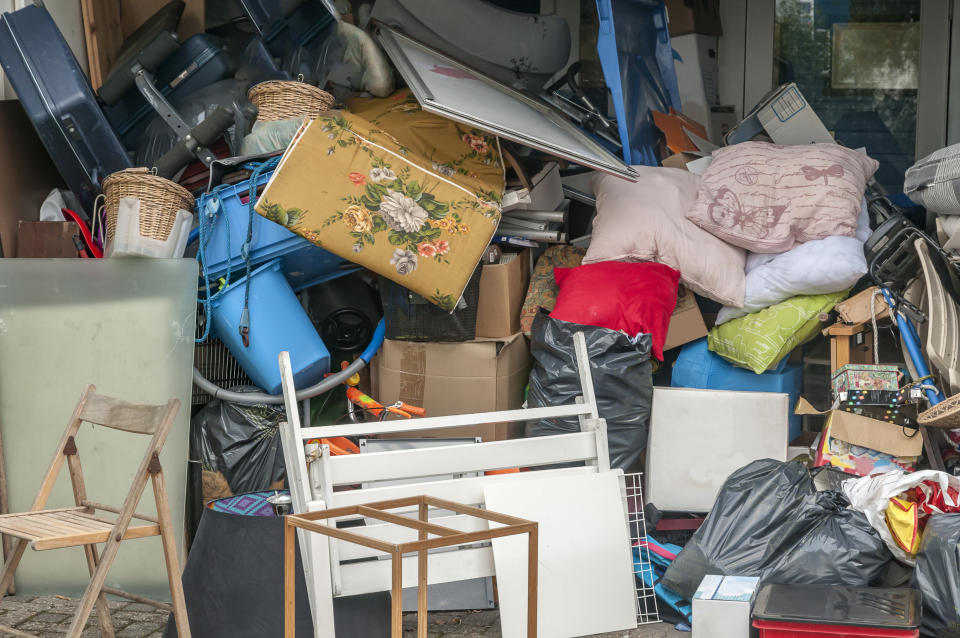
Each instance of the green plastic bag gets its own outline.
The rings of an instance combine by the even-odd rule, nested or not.
[[[847,297],[849,290],[835,293],[795,297],[757,312],[725,323],[712,329],[708,336],[708,349],[738,366],[750,369],[758,374],[775,367],[791,350],[815,337],[821,326],[820,315],[831,311],[836,304]]]

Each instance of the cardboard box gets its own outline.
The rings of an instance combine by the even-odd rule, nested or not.
[[[759,577],[705,575],[692,599],[692,638],[715,638],[726,637],[746,638],[751,635],[751,612],[759,584]]]
[[[852,390],[882,390],[897,391],[899,387],[899,378],[900,374],[897,366],[889,365],[859,364],[847,364],[837,369],[832,375],[831,382],[834,397]]]
[[[677,304],[671,318],[664,346],[664,351],[677,347],[706,336],[708,332],[702,315],[696,301],[694,294],[681,285],[678,289],[678,297]]]
[[[386,340],[377,357],[372,376],[373,397],[382,403],[391,403],[398,400],[424,407],[429,417],[517,409],[522,406],[531,363],[528,344],[522,334],[517,333],[505,339],[485,339],[456,343],[416,343]],[[480,436],[484,441],[503,440],[522,435],[524,423],[497,424],[430,430],[416,433],[417,438]],[[410,437],[409,433],[399,433],[399,437]]]
[[[520,332],[520,313],[529,284],[531,269],[531,249],[525,249],[506,263],[484,265],[479,286],[479,295],[476,331],[476,336],[483,338],[506,338]]]
[[[877,320],[889,318],[889,308],[883,296],[874,294],[880,289],[875,286],[863,291],[837,304],[835,308],[843,322],[851,324],[865,323],[872,320],[871,313],[871,298],[875,296],[873,303],[873,311]]]
[[[794,83],[789,83],[776,88],[765,96],[754,110],[726,135],[725,140],[728,145],[747,141],[764,132],[769,136],[774,143],[784,145],[794,145],[814,143],[834,143],[835,141],[807,101]]]
[[[719,6],[720,0],[666,0],[670,36],[678,36],[691,33],[697,33],[707,35],[722,35]]]
[[[893,424],[840,410],[818,411],[801,397],[795,409],[796,414],[825,415],[827,420],[817,448],[814,466],[829,465],[855,475],[863,476],[895,470],[911,471],[923,450],[923,440],[918,431],[908,430]]]

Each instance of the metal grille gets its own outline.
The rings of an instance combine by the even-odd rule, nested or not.
[[[253,383],[220,339],[210,338],[206,341],[195,346],[194,365],[207,379],[221,387],[228,388],[240,385],[254,385]],[[192,394],[192,405],[205,405],[212,397],[198,388],[194,384]],[[203,333],[203,322],[202,307],[199,307],[197,313],[198,321],[196,337],[200,337]]]
[[[622,491],[630,534],[631,554],[633,561],[636,598],[637,621],[639,625],[660,622],[656,596],[653,585],[656,579],[652,564],[648,560],[646,552],[639,548],[645,545],[647,535],[644,514],[644,502],[642,491],[640,473],[630,473],[623,476]]]

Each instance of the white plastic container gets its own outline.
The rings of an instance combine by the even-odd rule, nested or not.
[[[141,236],[139,219],[140,199],[132,197],[120,198],[116,230],[113,240],[106,247],[106,257],[134,257],[179,258],[184,255],[189,235],[193,222],[193,214],[182,209],[178,211],[174,225],[168,238],[164,241]]]

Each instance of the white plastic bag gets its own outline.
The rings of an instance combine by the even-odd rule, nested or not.
[[[184,255],[194,215],[184,210],[179,210],[169,237],[164,241],[140,236],[140,199],[133,197],[120,198],[115,234],[113,240],[108,243],[106,249],[106,257],[134,257],[179,258]]]
[[[892,471],[877,475],[847,480],[842,483],[843,492],[850,502],[850,508],[862,512],[897,559],[909,565],[915,565],[915,559],[909,556],[896,542],[887,525],[885,515],[890,499],[926,481],[932,481],[938,483],[944,495],[945,504],[955,506],[960,504],[951,500],[949,496],[949,487],[960,491],[960,478],[940,471],[926,470],[907,474],[899,471]]]

